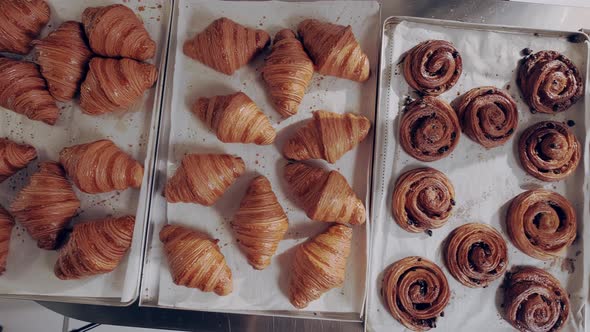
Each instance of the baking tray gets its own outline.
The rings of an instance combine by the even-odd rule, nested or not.
[[[66,103],[58,103],[61,113],[58,123],[52,127],[40,122],[32,121],[11,111],[1,110],[0,115],[0,137],[6,136],[17,141],[29,143],[36,147],[39,157],[26,168],[0,185],[0,203],[7,208],[17,192],[28,182],[30,175],[36,172],[38,162],[48,160],[58,160],[60,150],[64,147],[108,137],[145,166],[144,177],[141,190],[132,189],[96,195],[83,194],[74,186],[77,195],[81,202],[81,207],[73,222],[101,218],[110,215],[132,214],[137,217],[131,249],[117,269],[111,273],[75,281],[62,281],[53,276],[53,265],[57,258],[57,252],[38,249],[35,243],[18,222],[13,229],[7,271],[0,279],[0,296],[8,298],[121,306],[128,305],[135,301],[139,293],[140,275],[145,244],[146,225],[148,220],[155,158],[156,131],[160,115],[165,66],[173,1],[163,0],[112,1],[108,0],[88,0],[73,2],[65,0],[49,0],[51,19],[40,36],[45,36],[67,20],[81,20],[82,11],[87,7],[122,3],[134,10],[143,20],[150,35],[158,44],[155,57],[149,61],[158,67],[160,74],[156,85],[145,94],[142,99],[132,106],[129,112],[121,112],[95,117],[82,114],[77,100]]]
[[[510,264],[507,270],[516,265],[534,265],[549,271],[558,278],[570,294],[571,307],[569,319],[563,331],[583,331],[585,324],[584,319],[588,290],[588,263],[586,242],[589,238],[589,231],[585,224],[589,220],[588,195],[588,156],[590,116],[585,97],[567,111],[554,115],[532,114],[522,99],[515,81],[517,64],[522,49],[528,47],[535,51],[550,47],[564,53],[575,61],[588,87],[588,36],[579,32],[542,30],[407,17],[390,17],[384,22],[382,43],[373,182],[373,197],[372,206],[373,224],[366,328],[370,331],[401,331],[405,328],[391,316],[380,295],[383,272],[390,264],[406,256],[417,255],[430,259],[443,269],[451,288],[451,298],[442,318],[437,319],[437,330],[445,331],[458,330],[513,331],[512,327],[502,318],[500,278],[484,289],[470,289],[462,285],[451,276],[442,259],[442,243],[453,229],[468,222],[481,222],[490,224],[500,231],[507,242]],[[398,143],[399,116],[406,96],[417,97],[405,81],[401,64],[402,54],[419,42],[428,39],[443,39],[453,42],[463,57],[463,72],[456,86],[439,97],[449,102],[476,86],[492,85],[507,89],[516,101],[519,111],[519,123],[516,133],[505,145],[487,151],[463,134],[457,147],[452,154],[437,162],[423,163],[407,155]],[[510,200],[522,191],[542,187],[564,194],[574,205],[578,219],[578,238],[567,252],[567,258],[544,262],[528,257],[513,246],[503,226],[506,212]],[[420,166],[434,167],[447,175],[455,187],[457,204],[449,221],[442,228],[434,230],[432,235],[407,233],[394,222],[391,210],[391,199],[395,182],[401,173]],[[576,172],[565,180],[553,183],[544,183],[526,174],[519,164],[516,143],[522,131],[533,123],[546,120],[563,121],[567,119],[577,122],[572,130],[583,145],[583,158]],[[568,37],[581,43],[569,43]],[[489,53],[481,57],[482,49]]]
[[[141,288],[140,305],[180,309],[282,316],[292,316],[359,321],[363,309],[366,284],[366,226],[355,226],[352,253],[349,260],[345,285],[327,293],[304,310],[297,310],[290,305],[284,291],[293,247],[310,236],[318,234],[328,224],[310,221],[296,205],[279,172],[286,163],[280,152],[283,143],[305,120],[311,118],[311,110],[324,109],[335,112],[354,112],[363,114],[373,122],[375,113],[376,91],[376,70],[378,63],[380,20],[380,5],[376,2],[338,1],[339,9],[334,12],[334,2],[324,1],[302,3],[273,1],[263,2],[177,1],[171,35],[178,37],[170,39],[170,54],[167,68],[162,123],[158,136],[157,171],[152,203],[152,213],[148,233],[148,244]],[[182,54],[182,43],[220,16],[226,16],[243,25],[267,30],[272,37],[281,28],[295,28],[303,18],[313,17],[346,25],[351,24],[356,35],[370,59],[373,73],[372,78],[363,84],[316,74],[297,115],[285,120],[276,113],[269,102],[259,71],[266,54],[261,54],[251,63],[230,76],[222,75]],[[200,229],[221,240],[219,244],[233,273],[234,293],[223,298],[173,284],[157,233],[168,220],[172,223],[180,223],[196,229]],[[241,200],[248,184],[257,172],[270,178],[270,182],[289,218],[290,227],[270,266],[261,272],[253,270],[239,250],[229,223]],[[245,160],[247,172],[224,195],[214,207],[205,207],[193,204],[167,204],[161,195],[167,179],[174,172],[184,153],[204,153],[208,152],[237,154]],[[270,119],[278,134],[275,145],[263,146],[221,143],[209,129],[188,111],[197,97],[224,94],[242,90],[249,95]],[[340,170],[348,179],[356,193],[369,206],[371,161],[373,140],[371,131],[368,137],[355,149],[329,168]],[[324,310],[330,302],[333,310]]]

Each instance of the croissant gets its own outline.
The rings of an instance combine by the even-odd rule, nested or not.
[[[2,275],[6,270],[7,257],[9,252],[10,241],[13,225],[14,227],[14,222],[10,214],[0,205],[0,275]]]
[[[289,292],[290,302],[297,308],[304,308],[311,302],[317,299],[326,292],[331,289],[342,285],[345,279],[345,274],[347,259],[350,253],[352,236],[352,229],[344,225],[332,225],[328,230],[301,244],[296,248],[294,261],[292,267]]]
[[[91,115],[98,115],[119,110],[125,110],[141,97],[146,90],[153,86],[157,79],[158,73],[156,68],[153,64],[139,62],[129,59],[108,59],[95,57],[91,60],[88,73],[84,81],[81,86],[80,101],[80,105],[84,113]]]
[[[312,19],[308,19],[301,22],[298,27],[298,33],[302,39],[304,46],[314,63],[316,69],[320,74],[334,76],[361,82],[368,80],[370,73],[370,66],[368,57],[362,50],[353,33],[351,26],[345,26],[333,24]]]
[[[312,79],[314,70],[313,63],[303,48],[302,44],[296,37],[294,31],[287,29],[283,29],[277,33],[270,55],[266,59],[264,67],[262,69],[262,76],[267,85],[272,101],[276,110],[284,117],[288,117],[295,114]]]
[[[528,104],[532,113],[538,112],[551,114],[564,111],[568,109],[582,97],[584,93],[584,82],[576,65],[568,58],[564,55],[556,51],[550,51],[544,50],[528,56],[521,62],[517,79],[517,83],[527,104]]]
[[[272,126],[269,119],[247,95],[241,92],[229,95],[206,98],[199,98],[193,107],[191,111],[210,127],[216,134],[219,140],[225,143],[254,143],[258,145],[265,145],[272,144],[276,136],[276,131]]]
[[[49,34],[46,38],[33,42],[35,49],[35,62],[41,67],[41,73],[47,82],[48,87],[51,94],[56,100],[64,102],[71,100],[79,89],[82,79],[85,74],[87,65],[92,56],[92,52],[88,48],[85,41],[84,32],[82,26],[79,22],[72,21],[68,21],[60,25],[58,29]]]
[[[108,192],[116,190],[124,190],[130,187],[136,188],[140,188],[143,178],[143,166],[114,144],[111,140],[104,139],[93,142],[64,148],[60,153],[60,162],[64,167],[68,175],[80,190],[86,193],[92,194]]]
[[[60,250],[58,258],[54,268],[55,275],[60,279],[64,280],[79,279],[85,277],[111,272],[117,267],[130,247],[132,241],[135,221],[135,216],[127,216],[119,218],[109,218],[91,221],[74,225],[73,230],[66,245]]]
[[[271,187],[269,180],[263,176],[259,176],[252,181],[231,224],[242,250],[246,253],[249,262],[255,269],[262,270],[268,266],[272,257],[276,251],[279,243],[282,239],[288,228],[288,219],[283,209],[279,203]]]
[[[520,331],[527,332],[547,331],[556,332],[562,330],[566,323],[569,315],[570,307],[569,296],[567,290],[563,288],[558,279],[557,279],[549,273],[541,269],[534,267],[518,267],[516,271],[507,275],[504,287],[504,302],[505,318],[512,326]]]
[[[230,76],[238,69],[249,62],[270,43],[270,35],[262,30],[257,30],[245,27],[227,18],[223,17],[212,22],[206,29],[199,33],[192,39],[186,41],[183,46],[183,50],[184,54],[210,67],[215,70]]]
[[[244,161],[240,158],[229,155],[219,154],[189,154],[184,157],[179,168],[166,185],[165,190],[165,196],[168,202],[172,203],[181,202],[190,203],[190,202],[208,206],[213,205],[222,195],[233,182],[244,173],[245,167]]]
[[[291,163],[285,166],[285,176],[288,183],[292,190],[299,199],[301,205],[310,219],[318,221],[347,223],[355,225],[364,223],[366,219],[366,211],[362,202],[355,194],[345,178],[338,171],[327,171],[322,168],[308,165],[303,163]]]
[[[0,138],[0,183],[2,182],[20,170],[24,168],[33,160],[37,158],[37,153],[34,147],[26,144],[18,144],[6,138]]]
[[[436,327],[437,318],[443,311],[449,302],[450,298],[450,288],[446,277],[442,270],[433,262],[419,256],[410,256],[393,263],[384,273],[382,293],[388,308],[393,317],[409,329],[416,331],[426,331]]]
[[[232,281],[232,273],[230,269],[227,265],[224,257],[217,244],[218,240],[212,240],[205,234],[175,225],[167,225],[159,232],[160,239],[164,246],[171,274],[175,284],[191,288],[197,288],[205,292],[214,292],[219,295],[223,296],[231,293],[233,288]]]
[[[371,125],[370,121],[365,117],[351,113],[341,114],[324,111],[314,111],[312,120],[308,121],[306,125],[297,130],[293,137],[289,139],[283,149],[283,153],[286,158],[297,160],[320,159],[325,159],[330,163],[334,163],[363,140],[364,140],[368,133]]]
[[[37,66],[33,63],[5,58],[0,57],[0,106],[26,116],[30,119],[44,122],[50,125],[54,125],[59,117],[59,112],[54,99],[48,91],[45,81],[41,75]]]
[[[90,7],[85,9],[82,15],[82,20],[91,49],[98,54],[107,57],[121,57],[130,58],[142,61],[153,57],[156,49],[156,43],[150,37],[142,22],[132,10],[123,5],[116,4],[114,5],[99,7]]]
[[[0,52],[7,52],[25,55],[31,50],[31,41],[39,35],[43,27],[48,23],[50,16],[50,8],[46,2],[42,0],[0,0]]]
[[[76,211],[80,206],[80,202],[74,192],[71,185],[67,180],[63,169],[57,162],[41,162],[39,166],[39,171],[31,176],[29,184],[20,191],[11,206],[11,211],[15,219],[20,222],[35,241],[40,249],[54,250],[58,245],[58,238],[70,219],[75,215]]]

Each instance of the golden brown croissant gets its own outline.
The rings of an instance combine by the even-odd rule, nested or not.
[[[217,244],[218,240],[213,240],[203,233],[179,226],[175,225],[166,225],[160,232],[159,236],[164,246],[171,274],[175,284],[191,288],[197,288],[204,292],[214,292],[221,296],[231,294],[233,286],[231,270],[227,265],[224,257]]]
[[[464,285],[472,288],[481,287],[486,287],[493,281],[501,277],[504,273],[508,265],[508,256],[507,245],[501,234],[495,229],[489,225],[478,223],[468,223],[457,228],[452,232],[447,241],[445,253],[445,261],[450,273],[460,282]]]
[[[60,279],[64,280],[79,279],[85,277],[111,272],[117,267],[130,247],[132,241],[135,221],[135,216],[126,216],[118,218],[109,218],[98,220],[90,221],[74,225],[73,230],[66,245],[60,250],[58,259],[54,267],[54,273]]]
[[[355,225],[364,223],[366,219],[366,211],[362,202],[356,195],[344,177],[338,171],[327,171],[322,168],[308,165],[304,163],[291,163],[285,166],[285,177],[292,190],[299,199],[301,206],[309,218],[316,221],[348,223]]]
[[[265,145],[272,144],[276,136],[276,131],[272,126],[269,119],[247,95],[241,92],[229,95],[221,96],[217,96],[209,98],[199,98],[193,107],[191,111],[210,127],[216,134],[219,140],[225,143],[254,143],[258,145]]]
[[[273,191],[269,180],[263,176],[258,176],[251,183],[243,199],[231,225],[236,234],[237,239],[242,249],[246,253],[249,263],[256,269],[261,270],[269,265],[272,257],[276,251],[279,243],[282,239],[288,228],[288,219],[283,209],[279,203]]]
[[[41,67],[41,73],[47,82],[48,87],[51,94],[56,100],[64,102],[72,99],[78,90],[86,71],[87,65],[91,58],[92,54],[85,42],[85,38],[82,26],[79,22],[71,21],[66,21],[45,38],[41,40],[34,41],[35,49],[35,62]]]
[[[85,9],[82,15],[82,20],[90,46],[95,53],[107,57],[122,57],[140,60],[147,60],[154,56],[156,48],[156,44],[150,37],[142,22],[134,12],[126,6],[118,4],[101,7],[90,7]]]
[[[30,119],[44,122],[50,125],[54,125],[60,115],[54,99],[49,92],[45,81],[41,75],[37,66],[33,63],[0,57],[0,106],[26,116]]]
[[[320,21],[313,19],[308,19],[301,22],[298,27],[298,33],[302,39],[305,48],[309,54],[315,65],[316,70],[321,74],[335,76],[360,82],[366,81],[370,75],[370,64],[367,56],[362,50],[352,31],[351,26],[344,26]]]
[[[131,59],[108,59],[95,57],[90,62],[89,70],[85,80],[81,85],[80,100],[80,105],[84,113],[91,115],[98,115],[113,111],[126,109],[141,97],[146,90],[153,86],[158,76],[157,68],[153,64],[139,62]]]
[[[580,161],[583,147],[573,133],[565,124],[554,121],[542,121],[531,126],[524,131],[519,140],[518,150],[521,164],[527,173],[543,181],[558,181],[564,179],[575,171]]]
[[[450,217],[455,203],[455,193],[453,185],[444,173],[432,168],[426,167],[409,170],[402,174],[396,182],[392,198],[392,211],[395,220],[400,227],[409,232],[417,233],[442,227]]]
[[[48,23],[50,16],[50,9],[47,3],[42,0],[0,0],[0,52],[7,52],[25,55],[31,50],[31,41],[39,35],[43,27]]]
[[[60,153],[60,162],[64,167],[68,175],[81,191],[92,194],[108,192],[116,190],[124,190],[130,187],[135,188],[140,188],[143,178],[143,166],[114,144],[111,140],[104,139],[89,143],[76,145],[62,149]]]
[[[9,252],[10,241],[13,225],[14,227],[14,222],[11,215],[0,205],[0,275],[2,275],[6,270],[7,257]]]
[[[296,37],[294,31],[287,29],[283,29],[276,34],[270,55],[266,58],[264,67],[262,69],[262,76],[267,85],[270,96],[276,110],[284,117],[288,117],[295,114],[312,79],[314,70],[313,63],[303,48],[302,44]]]
[[[569,296],[567,290],[563,288],[558,279],[557,279],[549,273],[541,269],[534,267],[518,267],[515,272],[507,274],[506,281],[504,287],[504,301],[505,319],[515,328],[523,332],[535,332],[542,331],[557,332],[563,329],[566,324],[569,314],[570,307]]]
[[[286,158],[295,160],[324,159],[330,163],[334,163],[363,140],[368,134],[371,124],[366,117],[350,113],[340,114],[321,110],[313,112],[313,118],[308,121],[306,125],[297,130],[293,137],[289,139],[283,149],[283,153]]]
[[[342,286],[345,279],[346,263],[351,249],[352,229],[344,225],[333,225],[328,228],[328,230],[301,244],[296,248],[294,260],[292,267],[289,294],[290,292],[290,301],[296,308],[304,308],[311,302],[318,299],[326,292],[333,288]]]
[[[191,203],[195,203],[208,206],[212,205],[218,200],[234,181],[244,173],[245,167],[244,161],[239,157],[222,154],[189,154],[182,159],[181,165],[176,171],[172,178],[170,178],[165,188],[165,196],[168,202],[173,203],[180,202]]]
[[[584,95],[584,82],[576,65],[568,58],[564,55],[556,51],[550,51],[544,50],[528,56],[521,62],[517,78],[517,82],[524,98],[529,106],[532,113],[538,112],[551,114],[564,111],[577,102]]]
[[[0,138],[0,183],[28,165],[28,163],[37,158],[36,149],[32,146],[25,144],[19,144],[6,138]]]
[[[269,44],[270,40],[269,34],[262,30],[257,30],[245,27],[227,18],[223,17],[212,22],[206,29],[199,33],[192,39],[186,41],[183,46],[183,50],[184,54],[218,71],[227,75],[231,75],[238,69],[249,62],[262,50]]]
[[[574,208],[568,200],[558,193],[542,189],[527,191],[516,196],[512,201],[507,212],[506,221],[508,234],[515,246],[529,256],[543,260],[549,260],[561,255],[564,250],[573,243],[576,237],[577,225],[577,220]]]
[[[450,300],[450,288],[446,277],[442,270],[433,262],[419,256],[410,256],[393,263],[384,273],[382,293],[388,308],[393,317],[409,329],[416,331],[426,331],[436,327],[436,322]]]
[[[65,173],[61,165],[55,162],[41,162],[39,166],[39,171],[31,176],[29,184],[20,191],[11,206],[11,211],[15,219],[22,224],[41,249],[54,250],[58,244],[58,237],[81,204],[76,196],[71,185],[65,177]]]

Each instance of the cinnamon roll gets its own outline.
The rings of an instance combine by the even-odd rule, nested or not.
[[[428,40],[417,45],[409,51],[407,53],[404,59],[404,75],[406,80],[411,87],[426,95],[439,95],[453,87],[461,75],[462,69],[462,60],[460,55],[456,48],[449,42],[442,40]]]
[[[394,218],[400,227],[409,232],[419,233],[429,229],[434,229],[442,227],[451,215],[452,208],[455,203],[455,194],[453,186],[448,178],[441,172],[435,169],[426,167],[411,170],[401,175],[396,182],[393,194],[392,205],[392,210]]]
[[[577,68],[570,59],[558,52],[544,50],[528,56],[522,63],[518,73],[517,82],[523,95],[524,99],[530,107],[532,112],[552,113],[565,111],[582,97],[583,93],[583,81]]]
[[[392,316],[409,329],[419,331],[426,331],[436,326],[436,321],[450,300],[450,292],[447,280],[441,269],[434,263],[421,257],[410,256],[396,262],[385,271],[382,290],[385,301]]]
[[[515,246],[529,256],[543,260],[548,260],[559,255],[564,249],[572,244],[575,239],[577,226],[574,208],[566,198],[557,193],[542,189],[528,190],[515,197],[512,201],[508,210],[506,219],[508,234]]]
[[[511,138],[515,131],[518,123],[518,111],[516,103],[507,91],[490,86],[485,86],[472,89],[462,96],[456,108],[462,128],[466,135],[486,148],[491,148],[503,145],[508,140]]]
[[[507,275],[504,289],[504,301],[505,319],[517,329],[523,332],[553,332],[560,331],[564,326],[569,314],[569,303],[568,294],[557,279],[547,272],[535,267],[521,267],[515,272]]]
[[[579,142],[572,132],[562,123],[551,121],[545,121],[536,124],[530,127],[521,135],[518,148],[521,164],[527,173],[543,181],[558,181],[568,176],[575,170],[579,163],[581,155],[581,146]]]
[[[446,247],[445,257],[447,266],[451,274],[456,279],[464,285],[471,288],[486,287],[493,281],[501,277],[504,273],[508,265],[507,248],[506,243],[499,232],[492,227],[485,224],[477,223],[469,223],[456,228],[449,237]]]
[[[400,143],[403,149],[410,155],[419,160],[428,162],[438,160],[444,158],[452,152],[458,143],[460,136],[460,125],[456,114],[449,104],[442,100],[430,96],[426,96],[416,100],[406,106],[400,124]]]

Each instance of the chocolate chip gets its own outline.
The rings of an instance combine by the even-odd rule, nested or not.
[[[489,95],[494,93],[494,90],[491,89],[487,91],[488,96]]]
[[[561,170],[560,169],[556,169],[552,171],[554,172],[552,173],[557,174],[561,174]]]
[[[440,314],[441,317],[444,317],[444,312],[443,310]]]
[[[559,111],[560,107],[559,104],[554,104],[553,107],[552,106],[554,112],[555,112]]]
[[[456,75],[460,74],[459,73],[459,71],[458,70],[454,70],[453,74]]]
[[[532,108],[530,110],[532,114],[533,114],[537,113],[536,109]]]
[[[515,130],[511,128],[507,133],[507,135],[509,135],[513,134],[514,131]]]
[[[431,237],[433,233],[432,230],[429,229],[425,231],[426,234]]]
[[[422,258],[418,258],[417,261],[420,262],[422,261]]]
[[[527,48],[529,47],[525,48],[521,51],[522,55],[526,56],[530,55],[533,51],[529,48]]]
[[[438,149],[438,153],[441,153],[442,154],[448,151],[449,149],[449,147],[448,146],[444,146]]]
[[[455,139],[456,137],[456,133],[455,132],[451,133],[451,137],[450,135],[451,139]]]
[[[572,120],[568,120],[567,123],[567,124],[569,127],[573,127],[575,124],[576,123]]]
[[[550,129],[554,129],[555,127],[554,123],[550,122],[549,121],[546,125],[546,127]]]
[[[457,58],[459,55],[458,51],[454,51],[452,54],[453,58]]]
[[[511,87],[510,83],[509,86],[508,84],[506,88],[508,91]]]
[[[550,146],[550,148],[554,149],[558,147],[557,146],[555,143],[551,143]]]
[[[451,205],[454,206],[456,205],[456,201],[453,199],[451,199],[450,202]]]

